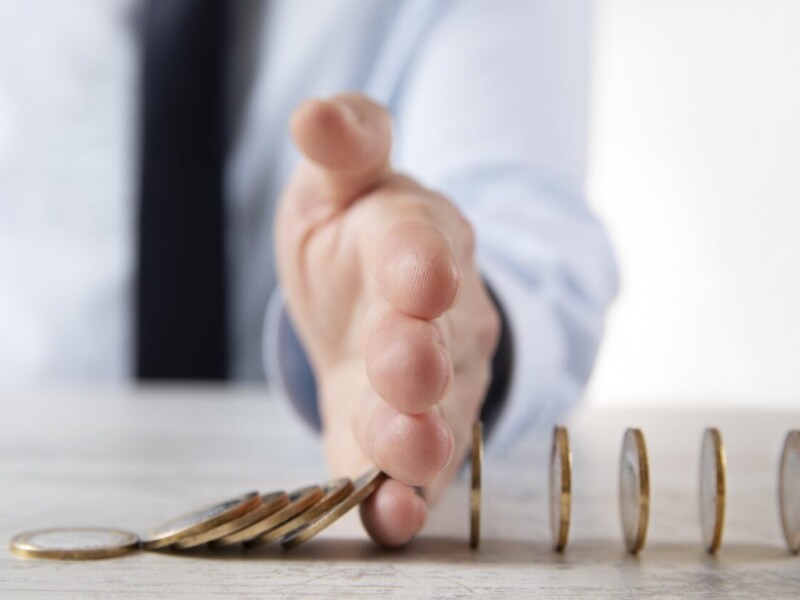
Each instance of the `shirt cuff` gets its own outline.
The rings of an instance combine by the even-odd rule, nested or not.
[[[263,329],[262,348],[264,365],[267,381],[272,395],[290,403],[305,422],[317,432],[321,431],[322,424],[317,401],[317,388],[313,372],[304,349],[296,333],[285,307],[283,295],[277,286],[269,301]]]
[[[539,290],[533,289],[499,256],[485,254],[479,256],[479,267],[492,291],[504,308],[509,330],[513,333],[513,361],[516,367],[510,370],[507,396],[487,444],[487,450],[494,454],[501,454],[509,450],[522,435],[534,427],[549,427],[581,398],[583,387],[573,379],[561,376],[568,358],[569,349],[561,329],[560,319],[551,299]]]

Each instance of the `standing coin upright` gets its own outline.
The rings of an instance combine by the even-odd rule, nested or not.
[[[559,552],[563,551],[567,545],[571,512],[572,457],[570,449],[567,429],[562,426],[554,426],[550,460],[550,476],[549,480],[550,496],[550,518],[551,532],[554,549]]]
[[[256,492],[250,492],[244,495],[180,516],[168,521],[149,533],[141,542],[145,549],[152,550],[164,548],[191,536],[210,530],[239,517],[261,505],[261,496]]]
[[[28,558],[49,558],[71,560],[97,559],[114,557],[129,552],[138,547],[139,540],[136,535],[123,531],[98,528],[59,528],[23,533],[18,535],[11,540],[10,551],[16,555]]]
[[[360,504],[376,491],[382,482],[387,478],[386,474],[375,467],[358,478],[354,483],[352,492],[344,499],[314,521],[294,531],[282,540],[282,548],[287,549],[292,549],[306,542],[334,523],[356,506]]]
[[[646,447],[643,434],[640,429],[628,428],[624,435],[619,467],[619,499],[621,520],[625,545],[628,551],[633,554],[637,554],[644,546],[646,538],[649,516],[650,495],[649,480],[649,468]]]
[[[721,435],[717,428],[709,428],[704,431],[701,444],[700,468],[699,477],[699,499],[700,521],[703,545],[710,554],[716,553],[720,547],[724,526],[726,495],[726,460]]]
[[[470,548],[478,548],[480,541],[480,530],[482,498],[481,494],[482,490],[483,450],[483,425],[481,421],[477,421],[473,422],[472,437],[471,468],[470,507]]]
[[[778,492],[781,521],[783,531],[786,542],[791,552],[797,554],[800,550],[800,430],[792,430],[787,433],[784,443],[779,468],[779,487]]]

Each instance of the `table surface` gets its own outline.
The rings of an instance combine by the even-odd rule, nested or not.
[[[0,550],[0,597],[77,597],[182,596],[193,597],[356,597],[365,596],[514,597],[535,595],[552,598],[643,597],[797,597],[800,584],[800,558],[789,555],[780,530],[776,494],[778,457],[786,429],[800,427],[800,412],[734,412],[578,410],[568,422],[574,457],[573,516],[569,545],[564,555],[550,549],[546,478],[550,431],[533,432],[506,457],[487,456],[484,469],[483,541],[477,552],[468,548],[468,498],[466,477],[462,477],[431,512],[424,534],[403,550],[380,550],[367,540],[354,511],[309,544],[287,553],[274,546],[246,552],[135,553],[119,558],[86,562],[22,559]],[[291,489],[326,478],[319,443],[281,402],[273,402],[263,390],[175,389],[81,391],[0,396],[0,538],[7,540],[20,531],[70,525],[97,525],[144,532],[173,515],[251,490]],[[637,558],[623,550],[617,503],[617,465],[623,430],[630,425],[644,429],[650,457],[652,510],[647,545]],[[728,459],[727,522],[721,552],[713,558],[701,549],[697,509],[698,466],[701,431],[710,424],[721,428]]]

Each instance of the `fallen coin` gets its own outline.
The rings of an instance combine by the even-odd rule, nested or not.
[[[724,526],[726,495],[726,460],[721,435],[717,428],[709,428],[704,431],[701,444],[699,496],[700,520],[702,536],[702,542],[708,553],[715,554],[720,548]]]
[[[252,548],[272,543],[312,522],[340,502],[353,491],[353,482],[347,478],[340,478],[328,483],[323,487],[324,497],[316,502],[313,506],[297,515],[292,519],[275,528],[268,531],[244,544],[246,548]]]
[[[315,521],[301,528],[283,539],[282,544],[283,548],[288,549],[294,548],[309,540],[331,525],[353,508],[357,506],[371,495],[387,477],[383,472],[376,468],[366,473],[357,479],[354,484],[354,490],[346,498],[320,517]]]
[[[97,559],[115,557],[129,552],[138,547],[140,539],[135,535],[125,531],[97,528],[57,528],[23,533],[16,536],[11,540],[10,547],[11,552],[19,556],[31,558],[46,558],[72,560]]]
[[[638,429],[628,428],[624,435],[620,460],[619,489],[620,512],[625,545],[628,551],[633,554],[637,554],[644,546],[648,527],[650,497],[649,482],[649,469],[646,448],[643,433]]]
[[[251,540],[291,519],[297,515],[308,509],[321,499],[325,495],[320,485],[311,485],[294,491],[289,494],[289,504],[277,512],[243,529],[213,541],[209,544],[211,548],[220,549]]]
[[[207,531],[186,537],[175,543],[174,547],[180,549],[187,549],[202,545],[243,529],[275,513],[289,504],[289,497],[285,492],[279,491],[261,496],[261,504],[254,509],[238,517]]]
[[[792,430],[787,433],[782,451],[779,470],[779,487],[778,494],[782,528],[787,545],[792,553],[797,554],[800,550],[800,430]]]
[[[142,545],[145,549],[152,550],[164,548],[191,536],[210,530],[239,517],[244,514],[258,507],[261,503],[261,496],[256,492],[251,492],[242,496],[189,513],[170,520],[149,533],[142,541]]]
[[[553,546],[556,551],[562,552],[567,545],[570,522],[571,510],[572,457],[570,449],[567,429],[562,426],[554,426],[550,460],[550,521]]]

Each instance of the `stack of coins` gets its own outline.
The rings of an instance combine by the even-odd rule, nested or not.
[[[65,528],[23,533],[12,539],[10,549],[16,555],[38,558],[80,559],[108,558],[121,555],[140,547],[147,550],[184,550],[208,544],[211,548],[219,549],[241,543],[247,549],[279,541],[284,548],[294,548],[311,539],[369,497],[387,477],[382,471],[373,468],[353,482],[348,478],[337,479],[321,486],[313,485],[288,493],[279,491],[263,494],[252,492],[170,519],[141,538],[130,532],[97,528]]]

